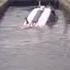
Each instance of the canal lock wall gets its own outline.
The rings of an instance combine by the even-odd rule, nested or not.
[[[17,7],[19,5],[17,4],[21,5],[23,5],[19,3],[23,3],[22,2],[18,3],[16,3],[18,1],[14,0],[2,0],[2,2],[0,2],[0,19],[2,17],[7,9],[10,5],[15,5],[16,4]],[[69,17],[67,19],[67,21],[70,21],[70,0],[59,0],[59,9],[60,9],[64,12],[65,16],[65,17]],[[34,5],[37,5],[37,1],[36,3],[33,2],[32,2],[28,5],[32,4],[31,5],[33,4],[31,3],[34,3]]]

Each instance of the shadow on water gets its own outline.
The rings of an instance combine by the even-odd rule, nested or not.
[[[29,1],[31,0],[27,1],[22,1],[24,0],[20,1],[17,1],[9,2],[10,4],[10,6],[33,6],[38,4],[38,2],[36,1]]]
[[[65,23],[64,30],[64,34],[67,34],[68,32],[69,27],[70,29],[70,14],[66,15],[65,13]]]
[[[51,28],[56,24],[58,20],[58,16],[56,15],[55,10],[52,10],[51,14],[47,23],[45,24],[49,26],[49,28]]]

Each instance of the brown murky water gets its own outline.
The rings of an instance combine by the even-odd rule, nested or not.
[[[58,17],[58,21],[56,23],[53,27],[54,28],[49,28],[47,25],[42,28],[22,29],[24,30],[19,29],[19,25],[23,24],[24,20],[25,17],[28,16],[28,15],[33,8],[34,7],[9,7],[9,8],[5,14],[5,15],[1,21],[0,24],[0,70],[70,70],[70,25],[65,23],[67,23],[65,16],[64,18],[64,16],[63,12],[60,10],[56,10],[56,13]]]

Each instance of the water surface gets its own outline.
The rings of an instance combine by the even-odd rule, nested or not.
[[[70,70],[70,25],[65,23],[67,22],[66,21],[63,12],[60,10],[56,10],[56,15],[58,16],[58,20],[52,28],[48,27],[48,25],[47,25],[42,28],[38,28],[24,29],[23,30],[19,29],[19,25],[22,25],[24,21],[24,18],[28,16],[28,15],[31,11],[34,8],[30,6],[31,7],[9,7],[9,8],[5,14],[5,15],[1,21],[0,24],[0,70]]]

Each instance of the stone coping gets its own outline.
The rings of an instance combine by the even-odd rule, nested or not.
[[[68,10],[66,11],[70,12],[70,0],[60,0],[60,4],[62,4],[65,10]]]
[[[0,0],[0,7],[4,5],[8,0]]]
[[[1,19],[5,12],[8,6],[8,0],[0,0],[0,19]]]

